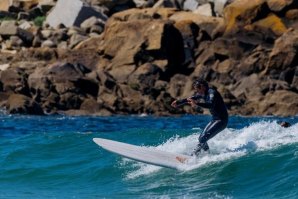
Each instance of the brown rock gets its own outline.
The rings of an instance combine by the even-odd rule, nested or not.
[[[121,21],[125,22],[126,21],[145,20],[156,19],[165,20],[169,19],[170,16],[174,14],[177,10],[172,8],[146,8],[144,9],[129,9],[115,14],[109,19],[107,23],[114,23],[114,19],[116,21]]]
[[[161,69],[159,68],[155,65],[148,63],[139,67],[129,76],[128,80],[128,84],[135,88],[135,89],[140,91],[143,95],[150,95],[154,97],[156,97],[160,94],[158,92],[154,87],[155,83],[160,77],[161,73]]]
[[[259,102],[259,105],[256,104],[257,109],[256,112],[261,115],[274,115],[285,116],[296,115],[298,112],[298,104],[297,100],[298,98],[298,94],[290,91],[282,90],[278,90],[280,91],[271,92],[267,93],[263,100]]]
[[[10,6],[11,6],[10,0],[1,0],[0,3],[0,10],[3,11],[8,11]]]
[[[179,69],[175,67],[181,67],[180,64],[184,61],[183,40],[179,32],[170,21],[159,20],[143,19],[145,20],[127,21],[121,22],[114,20],[107,23],[106,29],[104,35],[105,46],[104,51],[105,56],[112,60],[111,67],[112,69],[126,65],[140,65],[147,62],[152,62],[156,59],[164,59],[168,60],[168,70],[172,72]]]
[[[13,114],[27,114],[42,115],[44,114],[43,111],[39,105],[34,101],[30,98],[26,96],[18,94],[13,94],[8,98],[6,106],[8,113]]]
[[[208,35],[212,38],[214,38],[223,32],[225,25],[224,27],[224,22],[222,18],[212,17],[196,14],[189,12],[185,12],[181,11],[183,12],[178,12],[173,14],[170,18],[170,19],[176,21],[174,22],[178,23],[182,21],[191,21],[194,23],[201,29],[208,33]]]
[[[132,87],[128,85],[120,84],[119,87],[120,87],[121,97],[121,104],[118,104],[118,106],[119,110],[125,113],[127,113],[138,114],[143,113],[144,103],[144,101],[141,93],[137,91]]]
[[[253,24],[245,26],[244,28],[247,30],[252,31],[259,31],[266,35],[269,35],[273,33],[276,36],[280,36],[287,31],[287,28],[281,19],[277,16],[273,14],[271,14],[267,17],[265,18],[255,22]]]
[[[285,17],[286,15],[286,18],[290,20],[294,20],[298,19],[298,9],[292,9],[288,11],[287,10]]]
[[[270,9],[275,12],[279,12],[283,10],[286,7],[290,5],[295,1],[293,0],[267,0],[267,3]]]
[[[288,67],[293,67],[292,65],[296,58],[298,42],[298,31],[296,30],[291,30],[284,34],[276,40],[273,48],[271,53],[270,54],[269,61],[267,69],[267,72],[274,69],[283,70]]]
[[[252,23],[259,16],[266,16],[268,12],[269,14],[269,9],[266,9],[267,3],[266,5],[266,0],[238,0],[234,1],[230,4],[224,9],[224,18],[226,23],[226,27],[225,34],[232,34],[236,32],[243,27]]]
[[[8,92],[17,93],[21,93],[27,95],[28,95],[28,91],[27,78],[28,74],[23,70],[18,68],[8,68],[8,69],[1,72],[0,75],[0,79],[2,83],[3,91]]]

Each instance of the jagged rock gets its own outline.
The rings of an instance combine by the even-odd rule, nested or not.
[[[210,16],[214,16],[212,8],[210,3],[209,3],[199,6],[194,10],[193,9],[193,13],[202,15],[212,17]]]
[[[298,19],[298,9],[292,9],[287,11],[285,17],[286,15],[286,18],[290,20],[294,20]]]
[[[293,0],[267,0],[267,3],[269,7],[272,11],[277,12],[281,11],[286,7],[290,5],[295,1]]]
[[[7,37],[12,36],[16,36],[20,37],[26,46],[30,46],[32,43],[34,37],[32,33],[23,29],[19,28],[17,25],[15,21],[4,21],[1,23],[0,30],[0,35]]]
[[[11,0],[1,0],[0,3],[0,10],[3,11],[8,11],[10,6],[11,6]]]
[[[131,74],[128,78],[128,84],[135,89],[141,92],[142,93],[140,94],[153,96],[154,98],[158,96],[159,95],[159,91],[154,88],[154,85],[156,81],[160,78],[161,74],[161,70],[158,66],[148,63],[141,66],[140,66],[134,71]]]
[[[100,103],[96,101],[97,100],[90,98],[92,99],[85,99],[82,103],[80,107],[79,114],[82,115],[92,115],[105,116],[109,116],[113,114],[106,108],[105,108],[103,103]],[[77,113],[76,115],[78,115]]]
[[[179,8],[179,6],[175,0],[159,0],[154,4],[153,8]]]
[[[183,6],[183,10],[188,10],[193,11],[197,9],[199,5],[199,2],[196,0],[185,0]]]
[[[250,107],[255,111],[252,111],[256,113],[259,115],[271,115],[286,116],[293,115],[297,114],[298,110],[298,101],[297,103],[298,94],[293,92],[284,90],[279,90],[281,91],[269,92],[264,96],[262,100],[258,101],[253,101],[248,104],[248,107]]]
[[[94,16],[102,20],[102,21],[106,21],[107,18],[104,13],[102,13],[98,12],[91,7],[84,3],[80,0],[59,0],[53,10],[51,11],[47,17],[46,21],[50,26],[55,27],[60,26],[58,25],[62,24],[67,27],[75,26],[79,27],[80,26],[82,22],[91,17]],[[65,8],[67,8],[69,12],[65,12]]]
[[[56,47],[56,45],[53,41],[48,39],[49,40],[46,40],[41,43],[41,47],[44,48],[52,48]]]
[[[184,64],[189,66],[184,69],[186,73],[194,67],[195,63],[195,57],[194,52],[198,45],[199,39],[199,35],[201,32],[199,31],[199,27],[193,22],[189,20],[184,20],[186,21],[177,21],[174,25],[179,31],[181,34],[183,39],[184,53]]]
[[[27,83],[27,78],[28,74],[22,69],[18,68],[8,68],[0,73],[0,78],[3,85],[3,91],[10,93],[19,93],[23,94],[28,95],[29,91]]]
[[[133,1],[135,4],[137,8],[141,8],[152,7],[154,4],[154,0],[133,0]]]
[[[185,12],[181,11],[181,12],[174,13],[170,18],[170,20],[174,20],[175,22],[184,21],[191,21],[198,25],[200,29],[201,29],[208,33],[208,35],[212,38],[216,37],[224,31],[224,22],[222,18],[212,17],[205,16],[196,14],[189,12]]]
[[[91,17],[87,19],[80,25],[81,28],[86,29],[93,27],[91,26],[99,25],[103,26],[104,24],[102,21],[95,17]]]
[[[87,37],[79,34],[75,34],[71,36],[69,43],[69,47],[72,48],[73,48],[81,42],[89,38]]]
[[[256,18],[260,18],[262,16],[267,16],[270,11],[268,7],[267,8],[266,0],[237,0],[226,6],[224,10],[224,18],[226,23],[226,27],[225,34],[231,34],[235,33],[240,29],[242,29],[245,25],[249,25],[250,24],[256,20]]]
[[[121,84],[119,85],[121,94],[122,101],[120,105],[118,105],[118,108],[121,110],[119,111],[127,112],[135,114],[143,113],[143,106],[144,102],[142,94],[129,85]]]
[[[288,32],[284,34],[276,40],[273,48],[271,53],[270,54],[269,60],[267,68],[267,72],[275,69],[283,70],[287,68],[288,67],[292,67],[296,66],[297,62],[297,60],[296,56],[298,48],[297,49],[298,43],[298,31],[293,29],[288,31]]]
[[[12,20],[6,20],[8,21],[4,21],[1,23],[0,30],[0,35],[7,36],[17,35],[18,33],[18,27],[16,23],[16,21]]]
[[[36,100],[42,102],[47,101],[47,98],[54,94],[58,95],[57,102],[53,106],[58,108],[62,110],[73,109],[77,109],[80,107],[81,103],[86,96],[89,95],[96,97],[98,93],[98,85],[96,81],[90,80],[85,76],[91,71],[84,66],[79,64],[74,65],[67,63],[57,63],[48,67],[38,69],[28,77],[28,82],[30,89],[30,91]]]
[[[3,71],[9,68],[10,66],[10,64],[1,64],[0,67],[0,71]]]
[[[42,109],[35,101],[28,97],[23,95],[17,94],[13,94],[11,95],[10,95],[6,103],[6,108],[8,113],[13,114],[27,114],[38,115],[42,115],[44,114]]]
[[[287,28],[281,19],[277,16],[273,14],[269,14],[266,18],[259,20],[255,22],[250,25],[245,26],[245,29],[251,31],[260,32],[268,38],[271,37],[275,37],[280,36],[287,31]],[[272,34],[273,32],[273,36]]]
[[[44,14],[45,13],[46,13],[52,9],[56,4],[56,0],[39,0],[39,2],[38,6]]]
[[[293,76],[291,87],[295,90],[298,91],[298,67],[297,65]]]
[[[168,70],[172,70],[176,66],[178,67],[184,60],[183,45],[183,41],[180,33],[173,25],[170,21],[146,19],[139,20],[121,21],[115,20],[124,16],[128,13],[121,13],[114,15],[115,21],[113,18],[106,24],[106,28],[104,36],[104,54],[112,60],[111,68],[116,68],[121,66],[134,64],[137,65],[152,61],[158,57],[154,56],[157,55],[162,59],[167,59],[169,64],[172,68]],[[148,14],[145,9],[144,14]],[[129,16],[133,17],[134,13]],[[140,11],[136,11],[136,14]]]
[[[223,14],[225,6],[231,3],[232,3],[233,0],[212,0],[208,2],[212,2],[214,5],[214,9],[213,7],[215,14],[216,12],[216,16],[223,16]]]

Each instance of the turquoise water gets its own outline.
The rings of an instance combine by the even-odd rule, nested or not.
[[[101,149],[92,141],[93,137],[98,137],[158,148],[167,151],[189,154],[196,145],[198,136],[210,119],[210,116],[156,117],[123,116],[119,117],[79,117],[51,116],[45,117],[0,115],[0,198],[148,198],[244,198],[298,198],[298,117],[284,118],[267,117],[263,118],[251,117],[231,117],[228,128],[209,141],[211,150],[210,154],[205,154],[191,165],[186,167],[179,171],[148,165],[125,159]],[[289,128],[282,128],[275,122],[279,120],[285,120],[294,124]]]

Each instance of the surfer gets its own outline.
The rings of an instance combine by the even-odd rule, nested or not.
[[[192,154],[196,156],[200,154],[201,150],[208,151],[209,147],[207,141],[226,128],[228,121],[228,114],[227,109],[221,96],[219,92],[213,87],[209,86],[207,82],[202,79],[198,79],[193,83],[193,87],[196,93],[191,97],[185,99],[177,100],[173,101],[171,105],[172,107],[176,108],[183,105],[188,104],[192,106],[196,110],[200,110],[200,107],[209,109],[212,116],[212,119],[205,128],[203,132],[199,137],[199,142],[197,146],[194,150]]]

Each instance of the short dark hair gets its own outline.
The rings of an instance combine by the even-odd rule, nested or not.
[[[208,87],[208,85],[207,81],[203,80],[205,79],[200,78],[196,80],[195,80],[193,84],[193,88],[194,86],[195,88],[199,86],[200,85],[204,85],[202,86]]]

